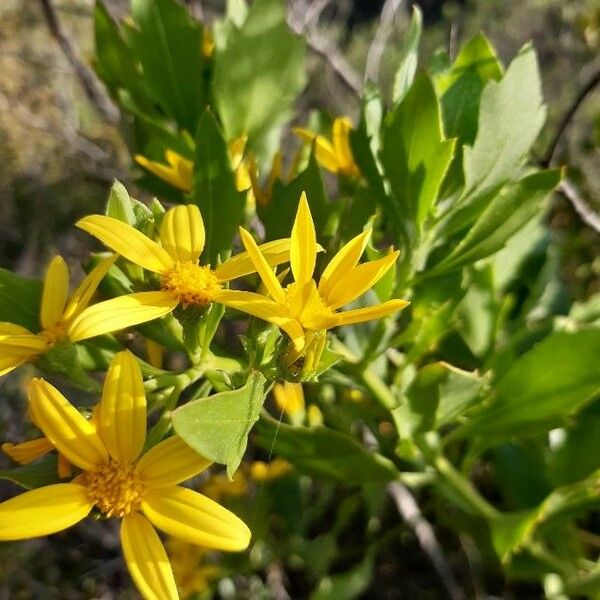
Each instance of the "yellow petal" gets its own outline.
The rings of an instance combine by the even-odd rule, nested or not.
[[[326,299],[327,305],[334,310],[346,304],[359,297],[374,285],[394,264],[400,252],[395,251],[380,259],[361,264],[338,278],[337,283],[333,286]]]
[[[136,470],[140,478],[146,485],[155,487],[175,485],[188,479],[202,472],[211,465],[213,462],[201,456],[181,439],[177,436],[173,436],[155,446],[145,453],[137,463]]]
[[[113,254],[96,265],[84,279],[72,295],[63,314],[63,320],[66,321],[73,319],[86,308],[97,289],[100,283],[108,271],[118,258],[118,255]]]
[[[165,347],[160,344],[149,338],[145,338],[146,346],[146,351],[149,363],[154,367],[158,369],[162,368],[164,354],[165,352]]]
[[[273,395],[278,408],[287,415],[294,416],[305,411],[305,401],[303,391],[302,384],[285,381],[283,383],[275,383],[273,390]]]
[[[303,192],[300,198],[297,212],[291,234],[290,243],[290,262],[295,281],[299,283],[305,283],[311,279],[315,268],[317,249],[315,229],[305,192]]]
[[[332,128],[332,140],[339,170],[347,174],[352,173],[356,168],[349,141],[349,135],[352,128],[351,121],[346,117],[339,117],[334,120]]]
[[[321,296],[327,301],[328,295],[332,288],[340,279],[351,271],[355,267],[366,247],[371,235],[372,230],[370,229],[363,232],[355,237],[342,247],[329,263],[325,269],[320,279],[318,289]]]
[[[174,261],[197,263],[205,243],[205,228],[198,206],[190,204],[175,207],[167,211],[162,222],[160,236],[162,246]]]
[[[19,328],[27,333],[15,335],[0,335],[0,376],[5,374],[17,367],[31,360],[48,349],[47,343],[39,336],[29,333],[23,328]]]
[[[122,330],[129,327],[150,321],[168,314],[178,304],[178,300],[165,292],[157,291],[153,292],[143,292],[122,296],[95,304],[87,308],[71,322],[68,328],[68,335],[71,341],[75,342],[97,336]]]
[[[304,344],[304,332],[302,326],[290,314],[286,308],[267,298],[251,292],[228,290],[222,290],[215,296],[214,301],[236,309],[274,324],[284,331],[290,338],[298,350],[301,350]]]
[[[407,306],[409,302],[397,299],[388,301],[374,306],[358,309],[343,312],[336,314],[336,326],[353,324],[382,318],[402,309]]]
[[[0,540],[6,541],[33,538],[48,535],[65,529],[77,523],[88,515],[92,507],[85,487],[74,483],[62,483],[43,487],[23,493],[0,504]]]
[[[29,391],[29,400],[32,419],[43,432],[50,441],[69,461],[85,470],[95,470],[98,465],[105,463],[108,459],[108,453],[95,427],[80,414],[59,391],[43,379],[33,379],[30,384]]]
[[[144,516],[138,513],[131,513],[123,518],[121,526],[121,542],[126,563],[129,571],[138,589],[145,600],[178,600],[179,597],[170,563],[160,538],[152,526]]]
[[[173,486],[150,491],[145,497],[142,506],[142,511],[156,527],[179,539],[210,548],[229,551],[240,551],[248,548],[251,533],[245,523],[232,513],[212,500],[196,492],[185,488]]]
[[[102,438],[112,458],[125,465],[135,460],[141,452],[145,441],[146,433],[146,401],[141,370],[139,365],[133,354],[126,350],[115,355],[110,364],[104,384],[100,412],[100,426]]]
[[[168,253],[158,244],[131,226],[117,219],[102,215],[90,215],[78,221],[76,225],[98,239],[108,247],[132,262],[154,272],[161,273],[170,268],[173,262]]]
[[[166,160],[170,163],[167,165],[154,161],[152,161],[141,155],[134,155],[134,160],[143,167],[161,179],[180,190],[186,192],[190,192],[192,188],[193,176],[193,163],[185,159],[171,150],[167,150],[165,153]]]
[[[7,374],[16,368],[29,361],[27,358],[19,357],[18,358],[12,357],[4,357],[0,356],[0,377]]]
[[[67,266],[64,260],[61,256],[55,256],[51,261],[47,269],[45,277],[41,303],[40,316],[40,322],[43,329],[48,329],[60,321],[64,310],[69,290],[69,274]]]
[[[335,149],[331,142],[321,135],[317,135],[310,131],[302,128],[292,128],[293,133],[305,141],[310,143],[314,143],[316,159],[324,168],[334,173],[338,173],[338,164]]]
[[[42,437],[24,442],[19,444],[6,443],[2,444],[2,451],[10,457],[14,461],[24,465],[30,463],[46,454],[54,449],[53,445],[46,437]]]
[[[5,322],[0,322],[0,342],[5,336],[34,335],[27,329],[19,325],[13,323]]]
[[[249,232],[241,227],[239,229],[241,238],[245,248],[253,263],[255,268],[268,291],[276,302],[281,303],[285,303],[285,294],[281,285],[264,256],[262,254]]]
[[[247,275],[256,271],[256,268],[248,252],[243,252],[234,256],[218,266],[215,270],[215,274],[220,282],[227,281]],[[273,267],[289,261],[289,254],[290,242],[289,238],[285,238],[265,243],[258,246],[260,252],[266,260],[270,267]]]

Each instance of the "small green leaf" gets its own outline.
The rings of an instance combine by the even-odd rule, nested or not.
[[[133,226],[135,222],[135,216],[130,196],[126,188],[122,183],[115,179],[111,188],[105,213],[109,216]]]
[[[203,255],[203,263],[215,266],[219,257],[226,258],[231,251],[233,239],[244,216],[245,197],[236,191],[233,174],[231,170],[227,146],[213,114],[207,109],[200,120],[196,141],[196,152],[194,164],[194,185],[191,197],[200,210],[204,223],[206,239]]]
[[[369,451],[350,436],[322,426],[310,428],[294,427],[278,422],[270,417],[263,415],[257,426],[259,436],[257,441],[262,447],[287,460],[297,467],[301,472],[340,481],[349,485],[353,485],[376,481],[389,481],[397,477],[397,472],[392,462],[379,454]]]
[[[394,103],[401,101],[409,89],[414,79],[418,62],[418,50],[422,32],[422,13],[418,6],[414,4],[409,28],[405,38],[403,47],[401,53],[400,64],[394,78],[393,90],[392,96]]]
[[[132,38],[136,54],[141,62],[145,84],[155,100],[180,127],[194,134],[197,122],[204,105],[203,92],[203,68],[201,51],[202,27],[198,22],[192,20],[186,8],[173,0],[132,0],[131,9],[137,28],[132,30]]]
[[[195,400],[184,405],[173,412],[172,417],[174,429],[180,437],[202,456],[226,465],[228,476],[232,477],[240,464],[247,445],[247,437],[254,424],[258,419],[264,401],[266,379],[259,373],[253,372],[244,386],[240,389],[218,393],[208,397]]]
[[[439,104],[431,81],[424,72],[420,72],[402,102],[389,115],[384,125],[383,142],[381,159],[396,201],[400,205],[402,213],[413,221],[420,230],[433,208],[442,182],[452,159],[455,141],[444,139]]]
[[[39,319],[39,311],[41,300],[42,287],[41,282],[25,278],[15,274],[8,270],[0,268],[0,310],[1,320],[23,326],[33,332],[37,332],[40,328]]]
[[[40,460],[28,465],[17,467],[12,469],[0,470],[0,479],[8,480],[27,489],[32,489],[61,482],[59,480],[57,468],[57,455],[48,455]]]

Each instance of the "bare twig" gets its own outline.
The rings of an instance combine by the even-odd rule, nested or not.
[[[379,24],[367,55],[364,80],[377,83],[379,75],[381,61],[386,44],[394,29],[395,19],[404,0],[386,0],[383,6],[380,16]]]
[[[571,204],[582,220],[589,226],[597,232],[600,233],[600,216],[591,208],[587,204],[573,183],[568,179],[564,179],[559,185],[558,190]]]
[[[290,8],[288,11],[288,25],[297,35],[303,35],[310,50],[317,55],[324,59],[331,68],[341,82],[352,92],[357,96],[360,97],[362,93],[362,86],[359,77],[336,48],[330,41],[326,40],[313,28],[309,29],[305,28],[304,19],[298,15]]]
[[[117,123],[119,116],[119,112],[105,93],[94,74],[80,59],[74,45],[63,28],[52,0],[39,0],[49,29],[52,35],[56,40],[61,48],[66,58],[73,68],[89,100],[98,110],[104,118],[113,123]]]
[[[413,529],[421,547],[428,556],[452,600],[466,600],[467,596],[456,580],[449,566],[442,549],[436,537],[432,526],[423,516],[415,499],[410,491],[398,481],[387,484],[387,489],[404,521]]]
[[[292,600],[285,587],[285,574],[280,566],[275,563],[271,563],[267,570],[267,584],[269,589],[272,593],[275,600]]]
[[[600,83],[600,66],[590,77],[574,99],[572,103],[564,114],[551,141],[545,154],[541,160],[542,166],[549,166],[552,162],[560,140],[570,122],[578,109],[587,97]]]
[[[308,28],[312,27],[313,23],[317,23],[319,19],[324,10],[331,4],[332,4],[333,0],[315,0],[307,7],[304,19],[304,27]]]

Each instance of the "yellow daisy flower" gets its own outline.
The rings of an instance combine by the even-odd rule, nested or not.
[[[137,302],[126,297],[118,298],[88,306],[99,284],[116,259],[115,255],[103,260],[88,274],[69,298],[69,274],[67,265],[62,257],[56,255],[50,262],[45,275],[40,310],[40,322],[42,330],[35,334],[23,327],[12,323],[0,322],[0,375],[6,374],[13,369],[44,354],[57,344],[64,341],[76,342],[129,327],[162,316],[171,309],[157,301],[153,306],[140,306]],[[117,312],[117,316],[113,315],[113,310]]]
[[[193,204],[168,209],[163,219],[160,234],[160,243],[155,242],[131,226],[111,217],[100,215],[91,215],[80,220],[77,225],[132,262],[159,275],[161,291],[133,293],[127,297],[143,306],[169,306],[172,311],[178,304],[203,306],[213,302],[229,305],[230,300],[235,303],[240,292],[224,289],[222,284],[255,271],[254,263],[246,252],[236,255],[213,269],[209,266],[197,264],[205,243],[204,225],[199,209]],[[289,260],[289,239],[271,241],[260,246],[261,255],[271,267]],[[260,312],[266,300],[257,294],[255,311]],[[280,311],[282,324],[286,322],[287,315]]]
[[[319,345],[313,351],[318,357],[325,341],[325,331],[332,328],[381,318],[405,307],[409,303],[397,298],[374,306],[341,312],[335,312],[341,307],[351,302],[366,292],[394,265],[399,253],[395,251],[380,259],[357,265],[371,235],[371,229],[361,233],[345,245],[334,257],[325,269],[318,284],[313,279],[318,249],[314,224],[304,192],[301,197],[290,240],[290,260],[294,281],[284,288],[274,273],[264,254],[247,231],[240,228],[243,243],[271,298],[251,292],[242,291],[230,292],[227,305],[241,310],[278,326],[289,335],[297,352],[297,357],[310,345]]]
[[[339,117],[334,120],[332,127],[332,139],[331,141],[325,137],[303,128],[293,128],[292,132],[308,143],[315,143],[316,158],[320,165],[330,172],[351,177],[358,177],[360,173],[359,169],[354,160],[349,141],[349,135],[353,125],[348,117]]]
[[[50,485],[26,492],[0,504],[0,540],[19,540],[48,535],[62,530],[84,519],[94,507],[107,517],[121,517],[121,541],[126,562],[133,580],[146,600],[171,600],[179,598],[172,571],[163,545],[153,525],[168,534],[188,542],[224,551],[242,551],[248,546],[251,534],[248,528],[237,516],[201,494],[176,485],[206,469],[211,462],[196,453],[178,437],[170,437],[142,455],[146,437],[146,401],[140,368],[133,355],[127,350],[116,355],[108,370],[96,424],[85,419],[58,390],[42,379],[33,379],[29,394],[30,409],[35,420],[54,447],[83,472],[70,482]]]

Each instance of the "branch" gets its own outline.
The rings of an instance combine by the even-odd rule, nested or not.
[[[387,484],[387,491],[392,498],[403,520],[413,529],[421,547],[428,556],[452,600],[466,600],[466,595],[464,591],[459,585],[454,577],[431,525],[423,516],[415,499],[409,490],[401,483],[394,481]]]
[[[73,68],[81,84],[88,99],[98,110],[105,119],[112,123],[118,122],[119,116],[119,112],[104,92],[93,72],[80,59],[74,45],[64,30],[60,21],[52,0],[39,0],[42,8],[45,19],[51,34],[58,43],[66,58]]]
[[[548,167],[552,162],[556,149],[563,134],[578,109],[587,97],[600,82],[600,68],[598,68],[591,76],[575,98],[571,105],[565,113],[560,121],[554,136],[551,141],[547,150],[541,161],[542,166]]]
[[[574,209],[585,223],[597,232],[600,233],[600,217],[593,209],[589,207],[572,182],[568,179],[564,179],[559,185],[558,190],[572,205]]]
[[[386,44],[393,31],[396,16],[404,0],[386,0],[381,11],[379,24],[367,55],[365,71],[365,82],[369,80],[375,83],[378,81],[381,61]]]

